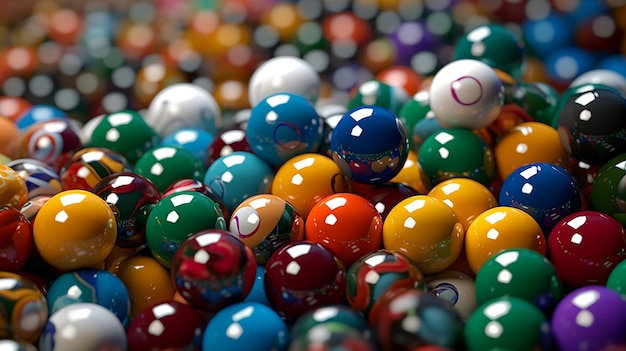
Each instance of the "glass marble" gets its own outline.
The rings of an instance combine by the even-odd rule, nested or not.
[[[0,272],[0,339],[12,339],[20,342],[33,343],[39,338],[40,334],[44,328],[48,317],[48,309],[44,295],[35,283],[26,277],[14,273],[6,272]]]
[[[495,161],[492,148],[481,138],[470,130],[462,128],[450,128],[437,131],[426,138],[419,150],[418,161],[433,186],[447,179],[458,177],[471,178],[488,187],[495,176]]]
[[[128,291],[121,280],[112,273],[104,270],[92,269],[84,269],[65,273],[55,279],[48,289],[46,296],[46,300],[48,304],[48,310],[51,315],[63,308],[69,305],[81,302],[94,303],[102,306],[114,313],[121,323],[125,326],[128,321],[128,317],[130,310],[130,299]]]
[[[142,311],[146,308],[158,302],[172,299],[176,291],[168,270],[154,258],[145,256],[131,256],[121,261],[113,271],[113,272],[124,284],[128,291],[130,299],[130,308],[129,320],[131,320]]]
[[[291,204],[278,196],[267,194],[258,194],[250,197],[243,201],[233,212],[229,225],[229,232],[251,248],[258,264],[264,265],[272,254],[284,244],[295,241],[303,240],[305,235],[305,222],[303,218]]]
[[[213,349],[217,344],[221,348],[236,351],[250,350],[251,345],[260,350],[273,350],[282,351],[286,350],[289,339],[289,331],[285,322],[277,312],[265,305],[253,302],[241,302],[226,307],[217,312],[208,323],[202,335],[202,342],[203,350]]]
[[[257,67],[248,82],[248,94],[251,108],[255,106],[268,96],[278,93],[288,93],[301,96],[310,101],[315,102],[321,94],[321,80],[319,75],[311,64],[307,61],[299,57],[289,56],[278,56],[267,60]]]
[[[66,119],[68,118],[65,112],[55,106],[47,104],[35,104],[37,105],[32,105],[27,109],[20,115],[13,120],[23,134],[30,126],[39,122],[43,122],[55,119]]]
[[[6,164],[18,173],[18,175],[25,180],[28,191],[28,198],[31,199],[40,195],[45,195],[52,196],[63,190],[59,173],[52,167],[36,159],[24,158],[16,159]]]
[[[211,187],[222,199],[227,208],[231,213],[242,201],[251,196],[269,192],[274,175],[272,168],[256,154],[250,152],[240,151],[236,151],[219,158],[210,165],[204,176],[204,183]]]
[[[506,296],[494,299],[487,302],[478,307],[467,321],[464,331],[464,340],[468,351],[481,350],[507,349],[512,350],[528,350],[535,349],[550,350],[554,345],[551,334],[550,321],[538,308],[528,301],[519,298]]]
[[[614,290],[623,295],[626,295],[626,260],[623,260],[614,267],[613,268],[610,273],[606,283],[606,287]]]
[[[214,135],[201,128],[182,128],[171,133],[163,138],[160,145],[167,146],[177,146],[185,148],[189,151],[199,160],[203,163],[204,168],[209,167],[206,162],[207,156],[207,149],[214,139]]]
[[[350,188],[348,181],[337,165],[331,158],[324,155],[313,153],[305,153],[291,158],[278,168],[274,176],[269,193],[284,199],[294,206],[302,216],[306,219],[310,211],[314,206],[318,202],[325,197],[335,193],[349,192]]]
[[[349,267],[346,278],[346,298],[348,303],[353,309],[362,313],[367,316],[375,303],[381,299],[381,297],[391,290],[402,288],[419,288],[425,290],[424,276],[415,264],[408,258],[404,255],[396,251],[386,250],[381,249],[363,256]]]
[[[344,305],[330,305],[317,308],[305,313],[296,319],[290,329],[290,339],[293,340],[315,333],[315,327],[321,324],[336,326],[340,325],[352,328],[359,333],[364,333],[368,331],[368,323],[362,312]]]
[[[117,236],[117,229],[115,215],[107,203],[95,194],[82,190],[66,190],[55,195],[45,202],[39,211],[33,224],[33,238],[38,251],[45,260],[57,269],[66,270],[71,270],[83,268],[92,268],[103,262],[112,250]]]
[[[623,317],[626,313],[626,301],[617,292],[600,285],[592,285],[576,289],[566,295],[557,306],[551,318],[551,326],[555,341],[559,348],[564,350],[585,348],[599,350],[606,348],[610,349],[612,345],[621,345],[626,344],[626,323]]]
[[[364,105],[373,105],[385,108],[391,111],[392,113],[397,114],[403,105],[408,99],[408,93],[402,88],[393,86],[378,80],[369,80],[360,84],[357,89],[356,94],[352,97],[348,103],[348,109],[351,110]]]
[[[618,220],[622,225],[626,225],[626,206],[623,205],[626,203],[626,189],[624,188],[626,172],[626,153],[617,156],[600,166],[595,177],[592,181],[591,194],[591,204],[594,210],[607,214]]]
[[[394,113],[385,108],[372,105],[363,105],[350,110],[341,118],[332,132],[331,143],[330,147],[333,159],[337,164],[344,175],[357,182],[367,184],[379,184],[387,182],[399,173],[408,157],[409,147],[408,133],[403,124]]]
[[[482,61],[490,66],[501,70],[512,76],[517,80],[520,80],[524,74],[526,54],[523,41],[512,31],[500,24],[489,24],[478,26],[467,32],[456,41],[452,58],[453,60],[466,59],[476,59]]]
[[[346,274],[345,266],[330,250],[320,244],[304,240],[290,243],[283,246],[271,256],[266,265],[265,288],[270,305],[280,316],[289,320],[293,320],[305,313],[318,307],[342,302],[345,296]]]
[[[176,181],[169,186],[163,193],[163,197],[179,192],[186,191],[195,191],[200,193],[208,197],[217,203],[222,211],[225,219],[230,219],[230,211],[226,207],[221,197],[217,194],[215,190],[203,182],[203,181],[191,178],[183,178],[177,181]]]
[[[307,240],[322,244],[332,250],[335,255],[339,258],[346,267],[350,267],[353,263],[363,256],[380,248],[382,243],[383,220],[381,215],[371,202],[362,196],[350,193],[336,193],[328,196],[320,200],[311,210],[306,220],[305,236]]]
[[[50,316],[38,343],[40,351],[66,351],[101,350],[105,349],[114,350],[125,350],[127,346],[126,333],[124,327],[115,314],[99,304],[85,302],[72,304],[61,309]],[[66,332],[72,329],[74,332]]]
[[[430,189],[427,195],[440,200],[450,206],[462,224],[465,231],[474,219],[481,213],[498,205],[497,199],[489,188],[475,180],[468,178],[451,178],[439,183]]]
[[[109,149],[88,147],[75,152],[72,156],[59,172],[62,185],[64,190],[77,189],[92,191],[96,184],[104,178],[112,174],[123,172],[128,172],[132,169],[130,163],[121,155]]]
[[[148,215],[152,209],[162,198],[161,194],[153,183],[144,177],[130,172],[119,172],[105,177],[101,180],[93,187],[92,192],[107,202],[112,209],[116,218],[117,230],[116,245],[123,247],[138,247],[146,242],[145,232]]]
[[[221,156],[226,156],[236,151],[253,152],[246,137],[246,131],[243,129],[233,128],[224,130],[216,134],[212,142],[208,146],[206,152],[206,158],[203,163],[208,167]]]
[[[32,231],[30,221],[17,209],[5,206],[0,206],[0,264],[1,270],[16,273],[22,269],[29,259],[33,251],[34,245]]]
[[[138,313],[127,327],[126,334],[129,351],[152,350],[173,350],[200,351],[203,331],[205,323],[200,313],[190,305],[172,300],[164,300],[148,306]]]
[[[146,122],[163,138],[180,129],[185,128],[198,128],[213,134],[217,132],[222,125],[222,121],[221,110],[212,94],[201,86],[190,83],[178,83],[171,84],[158,92],[150,102],[145,117]]]
[[[175,146],[156,146],[145,153],[135,162],[133,169],[133,173],[140,175],[151,181],[157,188],[160,192],[164,192],[171,184],[180,179],[187,178],[202,180],[204,176],[204,168],[201,161],[194,156],[191,152],[181,147]]]
[[[464,231],[463,226],[451,208],[441,200],[425,195],[414,195],[403,200],[391,209],[383,224],[383,248],[390,250],[397,250],[410,258],[425,275],[445,270],[457,259],[462,249],[464,240]]]
[[[33,158],[43,162],[58,171],[66,164],[74,153],[83,147],[79,129],[67,119],[54,119],[46,121],[37,122],[26,129],[22,137],[22,154],[28,158]]]
[[[459,314],[465,323],[477,307],[475,281],[471,276],[462,272],[455,270],[446,270],[441,272],[427,276],[425,280],[428,293],[434,295],[451,303]]]
[[[172,259],[179,246],[188,238],[198,232],[208,229],[226,229],[226,221],[217,203],[201,193],[190,191],[175,193],[161,199],[149,213],[146,225],[146,239],[151,252],[157,260],[167,268],[171,266]]]
[[[498,202],[500,206],[508,206],[520,209],[532,216],[541,227],[547,236],[551,229],[564,217],[581,210],[582,206],[582,197],[575,179],[567,170],[554,164],[542,162],[533,162],[520,167],[511,173],[508,177],[504,179],[499,193]]]
[[[0,205],[12,207],[18,209],[24,205],[28,199],[28,190],[26,182],[15,170],[8,166],[0,163]]]
[[[615,219],[605,214],[595,211],[579,211],[563,218],[551,231],[547,241],[549,257],[564,283],[573,287],[578,287],[595,284],[605,285],[609,275],[615,266],[626,258],[626,232],[623,226]]]
[[[518,249],[514,248],[501,251],[487,260],[478,272],[475,279],[476,289],[476,301],[479,306],[492,299],[504,296],[511,296],[523,299],[533,304],[549,316],[564,295],[564,290],[561,280],[555,267],[546,257],[530,249]]]
[[[559,118],[555,114],[560,95],[556,88],[547,83],[539,82],[518,81],[511,96],[512,101],[520,106],[532,117],[534,121],[546,124],[551,126],[555,125],[555,118]]]
[[[323,122],[311,102],[301,96],[288,93],[277,93],[266,97],[253,107],[246,128],[246,137],[253,152],[272,166],[279,166],[292,157],[303,153],[316,152],[322,143]]]
[[[434,345],[456,349],[462,344],[463,336],[463,324],[460,316],[451,303],[436,296],[425,293],[417,289],[404,289],[385,305],[375,326],[375,331],[383,351],[402,350],[413,350],[421,346]]]
[[[576,159],[594,164],[602,164],[617,156],[626,152],[626,120],[619,117],[626,113],[626,98],[614,89],[597,88],[575,94],[567,99],[558,116],[558,128],[562,143],[570,154]]]
[[[95,127],[91,135],[90,141],[87,146],[92,147],[100,147],[107,148],[120,154],[126,158],[133,166],[145,152],[159,144],[161,138],[153,128],[148,125],[144,119],[138,112],[131,110],[123,110],[105,115]]]
[[[480,60],[466,58],[451,61],[438,70],[434,76],[430,88],[430,106],[441,125],[447,128],[458,128],[477,129],[486,127],[498,117],[504,103],[504,86],[492,67]]]
[[[215,312],[226,306],[243,301],[250,292],[255,281],[257,263],[251,249],[238,239],[225,230],[210,229],[201,231],[191,236],[181,243],[172,259],[171,266],[171,278],[179,294],[191,305],[203,311]]]
[[[506,249],[523,248],[531,249],[545,256],[547,247],[545,236],[538,223],[528,213],[516,208],[505,206],[497,206],[482,212],[477,216],[466,230],[464,247],[469,265],[474,273],[478,273],[483,265],[489,258]]]
[[[502,136],[494,147],[494,154],[498,172],[500,179],[505,179],[513,172],[519,168],[527,164],[539,162],[554,164],[568,170],[570,161],[568,153],[562,145],[557,130],[549,125],[539,122],[522,122],[509,129],[506,134]]]
[[[408,197],[421,194],[417,190],[405,184],[393,182],[387,182],[389,183],[379,184],[364,193],[363,197],[373,204],[381,216],[383,221],[385,220],[391,209],[401,201]]]

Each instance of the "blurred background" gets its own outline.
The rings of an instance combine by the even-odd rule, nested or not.
[[[455,42],[462,34],[479,25],[487,23],[502,24],[520,37],[527,55],[522,80],[549,83],[561,92],[580,73],[596,68],[608,68],[626,75],[626,42],[623,33],[626,28],[626,0],[445,0],[287,0],[165,0],[143,1],[108,0],[81,1],[61,0],[3,1],[0,5],[0,96],[20,97],[32,104],[54,104],[73,118],[83,122],[99,114],[128,108],[140,110],[146,107],[157,92],[169,84],[185,81],[204,86],[213,93],[226,114],[249,107],[246,83],[256,67],[269,57],[283,55],[299,56],[312,63],[323,79],[322,99],[345,104],[353,88],[390,66],[407,66],[425,79],[450,60]],[[9,115],[7,108],[0,98],[0,114]]]

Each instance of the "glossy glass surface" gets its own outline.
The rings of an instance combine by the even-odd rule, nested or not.
[[[493,151],[478,135],[467,129],[462,128],[441,129],[425,139],[418,153],[418,161],[433,186],[449,178],[462,177],[473,179],[488,187],[495,175],[495,163]]]
[[[191,351],[197,351],[201,350],[201,337],[205,324],[201,315],[193,307],[183,303],[171,300],[165,300],[147,307],[137,314],[127,328],[126,334],[129,351],[150,350],[171,350],[173,349]]]
[[[276,172],[271,187],[271,193],[284,199],[293,205],[304,218],[307,217],[312,207],[322,199],[327,196],[336,193],[349,192],[349,184],[335,162],[330,158],[320,154],[310,153],[295,156],[286,161]]]
[[[388,302],[380,314],[380,318],[375,326],[376,333],[383,350],[387,351],[398,350],[413,350],[421,346],[430,345],[435,345],[454,349],[460,346],[462,342],[463,324],[460,316],[449,302],[416,289],[405,289]]]
[[[574,290],[565,296],[556,308],[551,320],[552,331],[557,344],[560,349],[579,349],[583,348],[598,349],[609,348],[613,345],[621,345],[626,344],[626,323],[623,318],[626,313],[626,301],[616,292],[603,286],[593,285]]]
[[[59,310],[50,316],[38,344],[40,350],[59,351],[100,350],[104,349],[117,350],[124,350],[127,346],[126,334],[123,325],[113,313],[104,307],[93,303],[75,303]],[[73,330],[74,332],[69,332],[65,330]]]
[[[0,164],[0,205],[7,206],[19,209],[25,204],[28,199],[28,189],[25,180],[12,168],[4,164]]]
[[[408,133],[402,123],[397,116],[387,109],[379,106],[363,105],[349,111],[341,118],[332,132],[331,143],[332,158],[347,177],[361,183],[368,184],[378,184],[385,183],[398,174],[407,158],[409,150],[409,144]]]
[[[25,180],[28,191],[28,198],[31,199],[40,195],[45,195],[52,196],[63,190],[59,173],[52,167],[36,159],[20,158],[7,163],[6,165],[14,170]]]
[[[289,332],[286,324],[277,312],[265,305],[253,302],[242,302],[224,308],[215,314],[208,323],[202,335],[202,342],[203,350],[212,348],[218,345],[228,350],[239,351],[249,350],[252,344],[256,348],[266,350],[285,350],[289,340]]]
[[[369,80],[360,84],[354,95],[349,101],[347,106],[349,110],[357,108],[364,105],[373,105],[390,110],[392,113],[397,114],[403,105],[408,99],[408,94],[403,88],[390,85],[390,84],[377,80]]]
[[[306,239],[326,246],[341,260],[346,267],[350,267],[353,263],[361,257],[380,248],[382,243],[383,222],[382,217],[372,203],[365,198],[351,193],[337,193],[325,197],[312,208],[306,220]]]
[[[286,93],[277,93],[266,97],[253,107],[246,128],[246,137],[253,152],[272,166],[279,166],[292,157],[303,153],[316,152],[322,143],[323,121],[310,101],[299,95]]]
[[[582,198],[576,182],[573,176],[561,167],[550,163],[536,162],[522,166],[511,173],[503,182],[499,194],[499,206],[510,206],[524,211],[533,217],[541,227],[546,235],[564,217],[582,209]]]
[[[153,255],[160,263],[169,268],[173,257],[181,243],[194,234],[207,229],[226,229],[226,221],[217,203],[199,192],[185,191],[172,194],[159,201],[149,213],[146,225],[146,240]]]
[[[438,199],[450,206],[463,226],[465,231],[474,219],[481,213],[498,205],[497,200],[489,188],[474,180],[467,178],[451,178],[435,185],[428,193],[427,195]]]
[[[252,249],[258,264],[265,264],[271,255],[283,245],[287,243],[304,239],[305,231],[305,221],[291,204],[278,196],[267,194],[259,194],[246,199],[234,210],[229,225],[229,231],[246,245]]]
[[[620,154],[626,152],[626,121],[618,116],[626,114],[626,99],[617,90],[598,88],[571,95],[559,112],[558,123],[558,128],[562,142],[573,157],[583,161],[595,164],[601,164]]]
[[[48,315],[48,310],[45,297],[35,283],[29,279],[14,273],[6,272],[0,272],[0,338],[5,339],[11,339],[22,342],[31,343],[37,340],[45,326]]]
[[[376,209],[380,214],[383,221],[391,210],[391,209],[401,201],[411,196],[417,195],[421,194],[417,190],[407,185],[400,183],[389,182],[387,183],[377,185],[363,194],[363,197],[373,204]]]
[[[596,177],[592,180],[591,197],[593,209],[607,214],[618,220],[622,225],[626,225],[626,206],[623,205],[626,203],[626,189],[624,180],[626,175],[626,152],[604,163],[597,171]]]
[[[78,128],[66,119],[53,119],[46,121],[38,122],[27,128],[22,137],[22,155],[29,158],[33,158],[43,162],[58,171],[68,162],[73,153],[77,151],[83,147]]]
[[[564,289],[557,271],[552,263],[544,256],[535,251],[527,249],[517,249],[513,248],[501,251],[487,260],[478,272],[475,279],[476,289],[476,301],[479,306],[492,299],[504,296],[509,296],[521,298],[533,304],[549,316],[564,294]]]
[[[251,196],[264,193],[269,193],[272,181],[274,177],[274,173],[270,166],[258,156],[250,152],[241,151],[237,151],[219,158],[209,166],[204,177],[204,183],[210,186],[222,199],[227,208],[231,213],[242,201]]]
[[[206,149],[206,158],[204,163],[207,167],[220,157],[228,155],[236,151],[252,152],[246,136],[246,131],[242,129],[227,129],[218,133]]]
[[[130,311],[130,297],[126,288],[121,280],[111,272],[93,269],[87,269],[64,273],[59,277],[49,286],[46,296],[49,313],[52,314],[65,307],[75,303],[93,303],[104,307],[113,313],[125,327],[126,325]]]
[[[383,224],[383,248],[390,250],[398,250],[412,260],[423,273],[428,274],[435,273],[446,269],[457,259],[463,246],[464,236],[463,226],[451,208],[442,201],[426,195],[416,195],[407,198],[398,203],[389,213]]]
[[[320,244],[307,241],[299,241],[285,245],[271,256],[266,265],[265,288],[269,302],[274,310],[287,319],[295,319],[304,313],[319,307],[331,304],[337,304],[343,301],[345,295],[346,273],[345,267],[337,257],[328,249]]]
[[[430,106],[441,125],[447,128],[458,128],[477,129],[488,126],[498,117],[504,102],[504,86],[492,67],[485,63],[476,59],[465,58],[452,61],[446,64],[435,73],[430,88]]]
[[[626,233],[624,228],[618,221],[607,215],[596,211],[580,211],[564,218],[553,228],[548,237],[548,254],[564,283],[574,287],[596,284],[602,285],[606,284],[608,277],[614,267],[626,258]]]
[[[163,138],[161,142],[161,146],[179,146],[191,152],[198,160],[202,162],[205,169],[209,166],[206,162],[207,156],[207,149],[214,139],[214,135],[201,128],[182,128],[171,133]]]
[[[0,206],[0,267],[5,271],[17,273],[26,264],[30,257],[34,246],[32,230],[30,222],[18,209],[5,206]]]
[[[466,232],[465,239],[465,251],[469,265],[474,273],[478,273],[482,266],[489,258],[506,249],[523,248],[534,250],[545,256],[546,252],[546,240],[540,226],[531,216],[522,210],[506,206],[498,206],[487,210],[478,215],[470,225]]]
[[[103,262],[113,248],[116,239],[117,229],[115,215],[107,203],[95,194],[82,190],[66,190],[50,198],[40,209],[33,224],[33,238],[38,251],[45,260],[56,268],[63,270],[71,270],[83,268],[92,268]]]
[[[93,147],[101,147],[110,149],[124,156],[133,166],[143,154],[152,148],[158,145],[161,139],[154,129],[147,124],[144,119],[138,112],[130,110],[125,110],[105,115],[95,127],[91,135],[90,141],[88,146]]]
[[[130,172],[131,166],[125,158],[119,154],[109,149],[88,147],[75,152],[59,172],[62,184],[64,190],[79,189],[91,191],[98,182],[107,176],[117,173],[126,172]]]
[[[133,168],[133,173],[140,175],[151,181],[157,188],[160,192],[164,192],[172,184],[180,179],[189,178],[198,180],[202,180],[204,176],[204,168],[201,161],[194,156],[191,152],[181,147],[175,146],[156,146],[145,153],[137,160]]]
[[[479,307],[469,318],[464,329],[464,338],[468,351],[498,349],[502,348],[514,350],[527,350],[538,349],[547,350],[552,349],[553,345],[549,320],[539,309],[529,302],[515,297],[501,297],[487,302]]]
[[[154,184],[144,177],[130,172],[122,172],[110,175],[104,178],[95,185],[92,192],[107,202],[112,208],[116,218],[117,228],[117,232],[116,245],[123,247],[137,247],[146,242],[145,233],[148,215],[152,209],[162,198],[160,193]]]
[[[301,96],[312,102],[317,100],[321,92],[321,82],[320,77],[311,64],[302,58],[289,56],[279,56],[267,60],[257,67],[249,80],[248,87],[248,91],[250,106],[254,107],[267,97],[273,94],[287,92]]]
[[[569,164],[569,155],[561,143],[557,130],[549,125],[539,122],[523,122],[511,128],[498,142],[494,148],[494,153],[498,171],[500,178],[504,180],[513,172],[524,165],[538,162],[554,164],[568,170]]]
[[[367,316],[374,304],[381,299],[381,297],[391,290],[403,288],[420,288],[425,290],[424,277],[422,273],[412,261],[404,255],[396,251],[386,250],[378,250],[364,256],[350,266],[347,272],[346,291],[347,302],[354,310],[362,312]]]
[[[517,80],[521,79],[524,72],[526,55],[524,45],[521,39],[513,32],[504,26],[497,24],[489,24],[477,26],[460,37],[455,43],[453,55],[453,60],[464,59],[474,59],[482,61],[490,66],[501,70],[512,76]]]
[[[222,124],[221,111],[217,103],[211,93],[202,87],[191,83],[178,83],[171,84],[158,92],[150,102],[145,117],[146,122],[163,138],[180,129],[185,128],[198,128],[206,131],[210,133],[216,133]]]
[[[181,243],[172,259],[171,268],[171,276],[178,293],[191,305],[201,310],[214,312],[228,305],[238,302],[243,301],[250,292],[255,281],[257,264],[252,250],[238,239],[225,230],[210,229],[201,231],[193,235]]]
[[[464,322],[465,322],[477,307],[476,296],[476,290],[474,278],[462,272],[454,270],[446,270],[435,274],[427,276],[425,281],[428,292],[451,303],[459,314]]]
[[[131,303],[130,320],[143,310],[152,305],[161,301],[172,299],[176,290],[170,278],[170,272],[153,257],[134,256],[125,259],[115,268],[114,273],[123,282],[127,289],[129,294]]]

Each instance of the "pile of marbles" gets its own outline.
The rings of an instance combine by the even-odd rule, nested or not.
[[[132,2],[102,1],[45,1],[8,5],[0,30],[0,350],[471,350],[626,350],[626,56],[626,7],[618,0],[595,1],[262,0],[161,0]]]

